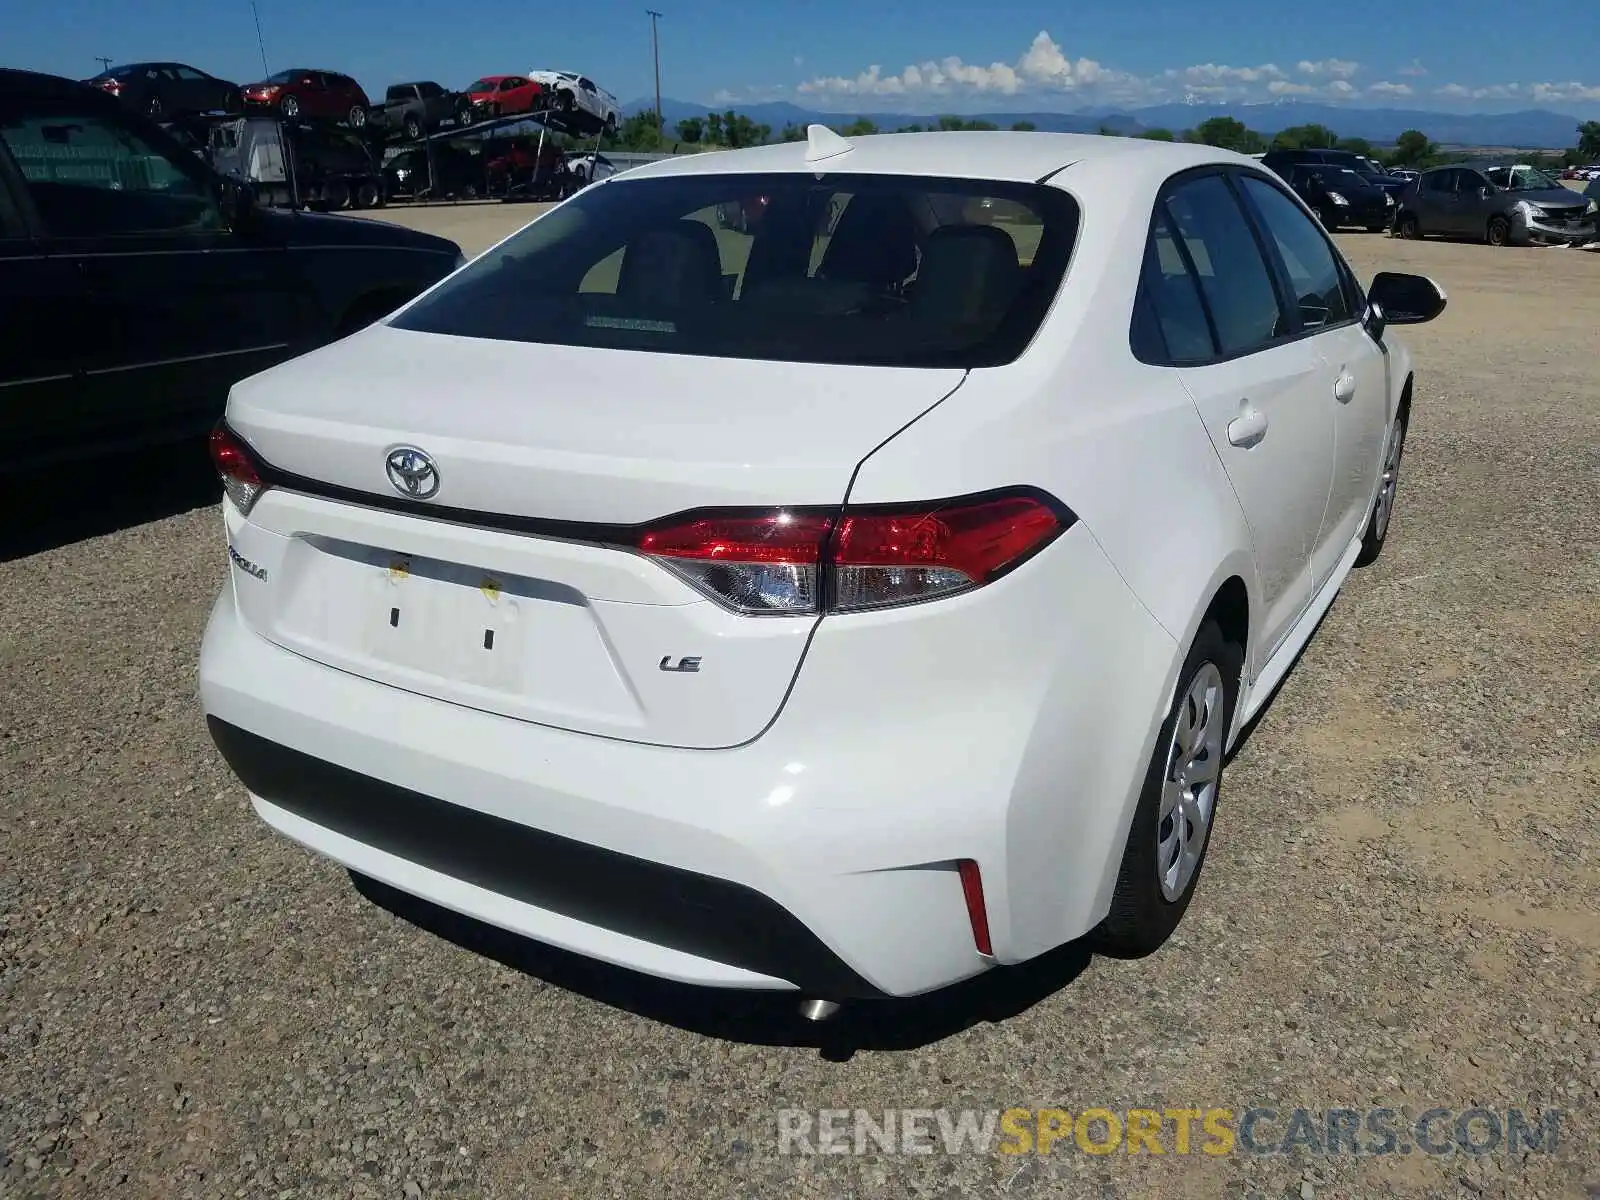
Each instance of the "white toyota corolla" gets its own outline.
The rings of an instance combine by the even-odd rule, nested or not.
[[[796,989],[820,1013],[837,1000],[919,994],[1087,935],[1109,954],[1140,955],[1162,944],[1191,900],[1216,815],[1226,750],[1280,681],[1352,568],[1377,556],[1388,530],[1413,392],[1411,359],[1388,327],[1433,319],[1446,299],[1427,278],[1384,273],[1365,290],[1312,214],[1258,162],[1204,146],[1036,133],[927,133],[844,139],[815,126],[806,142],[660,161],[583,190],[373,327],[235,385],[214,438],[230,572],[203,641],[200,691],[213,738],[269,825],[365,876],[525,936],[653,975],[723,988]]]

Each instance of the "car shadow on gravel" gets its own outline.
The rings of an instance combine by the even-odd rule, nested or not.
[[[216,504],[222,491],[203,438],[105,459],[0,478],[0,562],[22,558]]]
[[[1022,965],[999,968],[926,997],[847,1004],[829,1020],[814,1023],[799,1016],[799,993],[752,992],[695,987],[643,975],[526,939],[424,901],[352,871],[351,879],[360,894],[403,921],[530,977],[638,1016],[708,1037],[749,1044],[816,1048],[825,1059],[844,1062],[858,1051],[899,1051],[919,1049],[986,1022],[1004,1022],[1070,985],[1085,969],[1093,956],[1083,943],[1072,943]]]

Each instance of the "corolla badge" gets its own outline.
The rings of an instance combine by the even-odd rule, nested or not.
[[[439,472],[430,457],[422,451],[413,447],[401,446],[391,451],[386,458],[386,474],[393,487],[401,494],[409,498],[428,499],[437,494],[440,486]]]

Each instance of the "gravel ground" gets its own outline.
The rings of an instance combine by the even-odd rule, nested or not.
[[[1359,269],[1423,269],[1446,285],[1452,306],[1435,325],[1405,332],[1419,359],[1416,414],[1397,526],[1381,563],[1357,574],[1232,768],[1206,878],[1177,939],[1142,962],[1092,961],[1075,949],[938,998],[804,1026],[783,1006],[656,985],[354,889],[347,874],[270,834],[254,817],[206,737],[194,697],[195,649],[225,568],[212,487],[194,449],[0,495],[11,533],[0,578],[0,1029],[0,1195],[178,1197],[907,1196],[1570,1197],[1600,1196],[1600,546],[1600,392],[1593,369],[1600,255],[1344,237]],[[1213,1106],[1562,1109],[1555,1154],[1323,1156],[1086,1155],[1063,1143],[1052,1155],[780,1155],[777,1109]],[[481,206],[408,215],[480,249],[529,212]]]

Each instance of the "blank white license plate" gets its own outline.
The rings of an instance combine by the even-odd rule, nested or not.
[[[395,558],[387,568],[372,569],[366,590],[365,648],[374,658],[435,677],[501,691],[520,690],[523,680],[526,589],[518,589],[519,581],[437,561]]]

